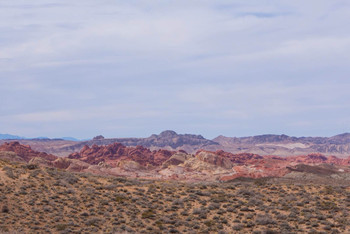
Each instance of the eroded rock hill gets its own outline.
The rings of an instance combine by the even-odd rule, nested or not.
[[[0,151],[1,153],[2,151],[4,156],[4,152],[12,152],[15,153],[16,156],[27,162],[36,157],[42,158],[47,160],[50,161],[57,159],[57,157],[53,155],[45,153],[46,152],[40,152],[32,150],[30,146],[26,145],[23,145],[16,141],[15,142],[5,143],[4,144],[0,146]]]
[[[92,164],[97,164],[101,162],[105,162],[114,166],[121,160],[127,160],[134,161],[138,163],[143,166],[151,165],[155,166],[159,166],[177,152],[173,151],[163,150],[156,150],[152,151],[142,146],[131,147],[127,147],[122,144],[118,143],[114,143],[109,145],[104,146],[92,145],[92,147],[85,145],[81,151],[72,154],[67,157],[73,159],[78,159],[85,162]]]
[[[81,172],[87,172],[95,174],[134,177],[139,177],[147,179],[172,179],[188,181],[228,181],[243,177],[254,178],[272,177],[299,176],[298,179],[303,178],[300,173],[318,174],[322,177],[335,177],[350,181],[350,157],[346,158],[340,158],[333,156],[325,156],[321,154],[312,154],[297,156],[286,157],[272,156],[263,156],[255,154],[246,153],[234,154],[220,150],[216,151],[199,150],[193,154],[189,154],[184,151],[151,150],[142,146],[128,147],[118,143],[102,146],[94,145],[90,147],[86,145],[80,152],[73,153],[67,157],[61,158],[32,150],[29,146],[22,145],[17,142],[12,142],[0,146],[0,152],[7,152],[5,159],[9,160],[20,161],[19,159],[32,164],[38,164],[43,166],[54,167],[70,171]]]

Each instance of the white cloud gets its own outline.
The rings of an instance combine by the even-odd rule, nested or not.
[[[48,111],[32,112],[12,115],[10,116],[3,116],[2,119],[6,120],[10,119],[16,121],[24,123],[44,123],[71,122],[75,122],[83,120],[112,120],[116,121],[120,120],[145,118],[160,117],[165,115],[166,113],[155,110],[151,110],[143,109],[138,106],[121,104],[119,105],[104,105],[77,109],[65,110]]]
[[[350,18],[350,3],[341,0],[277,1],[262,2],[258,0],[248,1],[184,1],[101,1],[91,0],[74,2],[66,0],[36,1],[29,4],[23,0],[15,1],[5,0],[0,2],[0,97],[1,103],[0,118],[4,123],[0,131],[10,132],[18,126],[32,134],[68,130],[90,134],[86,129],[93,126],[103,129],[121,129],[126,136],[129,131],[136,132],[135,126],[144,127],[142,131],[151,133],[166,128],[188,129],[188,132],[205,132],[208,125],[208,135],[222,134],[230,128],[237,129],[241,134],[266,131],[270,128],[296,132],[296,130],[315,132],[315,128],[292,123],[309,123],[314,118],[320,119],[318,123],[342,131],[336,120],[348,117],[349,86],[350,34],[346,29]],[[45,128],[36,128],[40,122],[45,123]],[[337,112],[339,117],[332,116],[330,112]]]

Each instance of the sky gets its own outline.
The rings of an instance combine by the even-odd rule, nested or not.
[[[219,135],[232,136],[246,136],[264,134],[285,134],[295,136],[330,136],[350,131],[350,0],[296,0],[292,1],[280,0],[147,0],[143,1],[131,0],[68,0],[0,0],[0,132],[29,137],[45,136],[50,137],[70,136],[80,138],[88,138],[101,134],[107,137],[144,137],[169,129],[182,133],[200,134],[207,138],[213,138]]]

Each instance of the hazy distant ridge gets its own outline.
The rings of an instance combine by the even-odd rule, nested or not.
[[[175,150],[184,150],[189,153],[193,153],[201,149],[213,151],[222,150],[233,153],[250,153],[262,155],[293,156],[291,155],[304,155],[312,153],[320,153],[326,155],[331,155],[345,157],[350,156],[350,133],[345,133],[329,137],[293,137],[285,135],[276,135],[270,134],[245,137],[233,137],[219,136],[211,140],[207,139],[200,135],[188,134],[179,134],[171,130],[167,130],[159,134],[153,134],[149,137],[143,138],[105,138],[102,136],[98,136],[90,140],[79,141],[74,138],[67,138],[53,139],[43,138],[29,139],[11,138],[25,144],[31,145],[34,149],[60,156],[66,156],[71,153],[80,151],[86,145],[90,146],[95,145],[106,145],[114,143],[120,143],[126,146],[141,146],[146,147],[152,150],[160,149]]]

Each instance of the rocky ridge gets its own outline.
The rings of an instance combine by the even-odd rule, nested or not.
[[[341,157],[348,157],[350,154],[350,133],[345,133],[330,137],[292,137],[285,135],[274,135],[270,134],[247,137],[230,137],[220,136],[213,139],[213,141],[218,143],[222,148],[223,150],[234,153],[253,153],[261,155],[269,155],[286,156],[319,153],[330,156],[331,155],[335,155]]]
[[[86,145],[90,147],[94,145],[102,146],[116,143],[120,143],[126,146],[142,146],[151,150],[158,150],[160,149],[172,151],[176,151],[183,150],[194,155],[199,150],[216,151],[220,150],[234,154],[247,153],[261,155],[291,156],[306,155],[314,153],[320,153],[326,156],[335,156],[345,158],[350,155],[350,133],[341,134],[331,137],[293,137],[285,135],[275,135],[271,134],[245,137],[230,137],[220,136],[211,140],[207,139],[200,135],[188,134],[179,134],[173,131],[168,130],[158,134],[154,134],[149,137],[143,138],[106,138],[101,135],[97,136],[90,140],[86,141],[71,141],[60,139],[40,139],[4,140],[0,140],[0,144],[6,141],[18,141],[22,144],[29,145],[35,150],[46,153],[65,157],[75,152],[78,152]]]
[[[61,148],[62,151],[69,152],[76,152],[82,149],[85,145],[89,146],[98,145],[109,145],[115,143],[120,143],[126,146],[141,146],[146,147],[152,150],[160,149],[173,150],[183,150],[191,152],[195,151],[208,146],[218,146],[219,143],[206,139],[202,135],[186,134],[177,134],[176,132],[169,130],[161,132],[159,135],[154,134],[149,137],[145,138],[105,138],[101,135],[93,138],[92,140],[86,141],[81,142]]]

